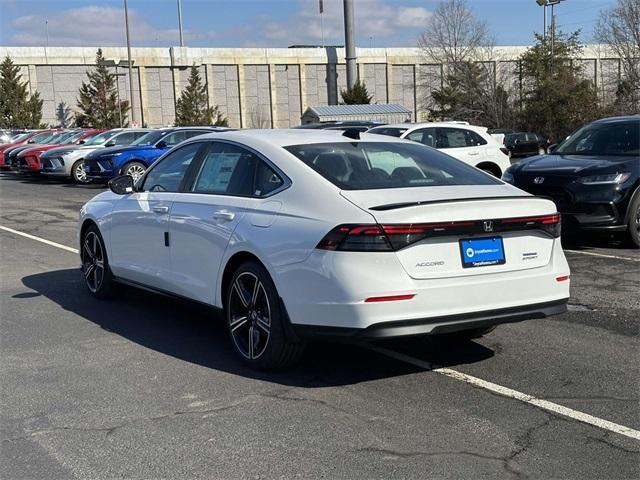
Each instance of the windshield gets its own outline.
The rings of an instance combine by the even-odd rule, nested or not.
[[[77,132],[63,132],[54,138],[50,139],[50,143],[55,144],[62,144],[66,143],[76,135],[77,135]]]
[[[26,133],[22,134],[19,134],[14,136],[10,138],[11,143],[16,142],[14,143],[20,142],[26,139],[31,135],[33,135],[30,133]]]
[[[46,143],[52,138],[58,134],[58,132],[43,132],[32,137],[29,141],[29,143],[40,144],[44,144]]]
[[[63,140],[66,145],[74,142],[77,141],[80,137],[86,133],[85,131],[78,131],[73,133]]]
[[[91,145],[99,145],[104,143],[110,138],[115,135],[119,131],[106,131],[91,137],[85,141],[84,146]]]
[[[631,122],[627,123],[607,124],[594,124],[583,127],[566,139],[560,145],[554,152],[555,154],[568,155],[576,155],[599,156],[603,155],[616,156],[636,156],[640,155],[640,122]]]
[[[153,145],[163,136],[164,132],[160,131],[151,131],[132,143],[131,145]]]
[[[409,129],[407,128],[401,128],[381,127],[369,129],[368,133],[371,133],[396,137],[399,137]]]
[[[318,173],[341,189],[354,190],[463,185],[500,185],[500,181],[443,153],[418,144],[412,144],[384,142],[341,142],[290,146],[284,148],[297,157]]]

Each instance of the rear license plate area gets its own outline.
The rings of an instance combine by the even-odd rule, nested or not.
[[[470,239],[464,239],[459,241],[460,247],[462,264],[463,268],[468,268],[506,264],[503,241],[502,237],[497,236],[495,237],[490,237]]]

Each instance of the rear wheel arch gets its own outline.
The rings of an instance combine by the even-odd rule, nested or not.
[[[486,162],[481,162],[476,165],[475,166],[480,169],[488,172],[492,174],[498,178],[500,178],[503,172],[502,171],[498,165],[492,162],[488,162],[484,161]]]
[[[225,265],[221,279],[219,293],[222,306],[224,309],[227,295],[226,294],[233,276],[237,268],[244,263],[248,261],[255,261],[268,271],[268,270],[262,261],[255,255],[247,251],[239,251],[231,256]]]

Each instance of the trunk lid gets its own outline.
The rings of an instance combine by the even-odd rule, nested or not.
[[[513,222],[519,219],[552,215],[558,211],[552,201],[532,196],[510,185],[492,186],[458,186],[373,190],[341,190],[342,196],[372,215],[376,222],[383,226],[411,226],[428,225],[426,237],[399,249],[395,253],[406,271],[412,278],[419,279],[446,278],[522,270],[539,267],[549,264],[555,239],[547,233],[526,222]],[[504,262],[479,266],[463,266],[463,258],[470,247],[474,249],[473,254],[480,255],[486,246],[485,242],[468,244],[467,240],[482,240],[495,240],[497,250],[503,249]],[[405,230],[400,229],[400,234],[395,238],[403,238]]]

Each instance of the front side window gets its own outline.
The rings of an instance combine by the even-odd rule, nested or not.
[[[165,132],[161,131],[152,131],[148,132],[137,139],[132,145],[153,145],[165,135]]]
[[[418,142],[431,147],[436,147],[436,142],[435,129],[431,128],[427,128],[414,131],[410,133],[406,136],[407,139]]]
[[[148,192],[178,192],[189,166],[198,153],[203,144],[202,142],[196,142],[177,149],[169,154],[155,165],[151,169],[144,178],[142,190]]]
[[[289,146],[284,148],[322,176],[344,190],[356,190],[417,187],[463,185],[499,185],[501,182],[450,156],[418,144],[412,144],[362,141],[356,142],[326,143]]]
[[[127,133],[122,133],[118,135],[113,139],[113,143],[117,146],[128,145],[134,140],[134,134],[131,132],[125,132]]]
[[[371,133],[396,137],[398,138],[408,130],[408,128],[384,127],[379,127],[368,130],[368,133]]]
[[[84,143],[85,146],[96,145],[100,145],[104,143],[109,139],[115,135],[118,131],[106,131],[108,132],[103,132],[96,135],[92,137]]]
[[[555,154],[568,155],[590,155],[635,156],[640,155],[640,125],[637,121],[636,122],[624,123],[604,125],[589,125],[579,130],[564,141],[554,152]]]

